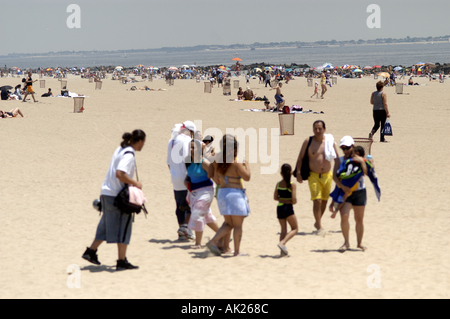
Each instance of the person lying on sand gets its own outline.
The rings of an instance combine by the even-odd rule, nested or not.
[[[10,118],[17,117],[17,115],[22,115],[20,116],[25,117],[18,107],[14,109],[13,109],[8,112],[3,112],[5,111],[0,110],[0,118]]]
[[[167,89],[160,89],[162,88],[156,89],[152,89],[147,86],[141,87],[143,88],[138,88],[135,86],[133,86],[129,89],[132,91],[138,90],[143,91],[167,91]]]

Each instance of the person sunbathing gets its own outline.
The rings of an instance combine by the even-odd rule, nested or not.
[[[14,109],[13,109],[8,112],[3,112],[5,111],[0,110],[0,118],[10,118],[17,117],[17,115],[22,115],[20,116],[25,117],[18,107]]]

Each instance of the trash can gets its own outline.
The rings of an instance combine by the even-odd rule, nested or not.
[[[212,89],[211,82],[207,81],[209,82],[204,82],[204,93],[211,93],[212,91]]]
[[[233,80],[233,88],[235,89],[239,89],[239,80]]]
[[[73,98],[74,102],[74,113],[82,113],[84,110],[84,97],[75,97]]]
[[[377,80],[378,78],[378,74],[374,74],[374,79]]]
[[[307,81],[308,87],[312,87],[313,85],[313,79],[312,78],[308,78]]]
[[[231,85],[229,83],[225,83],[223,86],[223,95],[231,95]]]
[[[66,80],[62,80],[61,83],[61,89],[67,89],[67,81]]]
[[[40,80],[40,88],[45,88],[45,80]]]
[[[279,114],[280,131],[280,135],[282,136],[287,135],[294,135],[294,131],[295,115],[294,113],[290,114]]]
[[[101,90],[102,86],[102,82],[95,82],[95,90]]]
[[[337,83],[337,77],[331,77],[332,83],[334,85],[338,84]]]
[[[395,93],[398,94],[403,94],[403,83],[398,83],[396,84]]]

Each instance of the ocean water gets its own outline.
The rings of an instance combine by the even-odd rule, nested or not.
[[[301,48],[260,49],[252,50],[230,50],[179,52],[172,52],[112,54],[104,54],[96,53],[84,55],[41,57],[25,57],[17,58],[5,56],[0,56],[0,66],[24,68],[53,67],[74,67],[119,66],[130,67],[142,64],[146,66],[165,67],[196,64],[200,66],[217,65],[231,66],[235,62],[231,58],[240,57],[243,65],[263,62],[274,65],[291,64],[307,64],[312,67],[328,63],[338,66],[349,64],[359,65],[360,67],[377,65],[395,65],[410,66],[419,62],[450,63],[450,43],[441,43],[427,44],[419,43],[414,44],[366,45],[329,47]]]

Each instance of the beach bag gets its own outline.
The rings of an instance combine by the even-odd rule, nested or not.
[[[393,135],[392,130],[391,121],[390,123],[390,118],[387,118],[384,126],[381,133],[386,136],[391,136]]]
[[[139,214],[143,210],[146,216],[148,213],[145,206],[146,198],[142,191],[138,188],[134,186],[126,184],[124,187],[115,198],[114,202],[114,206],[115,206],[123,213],[130,213],[128,214],[134,213]],[[129,151],[122,154],[124,155],[128,153],[134,154],[133,152]],[[136,168],[136,175],[138,181],[137,168]]]
[[[310,174],[309,163],[308,150],[310,145],[312,141],[313,136],[311,136],[308,143],[305,153],[305,154],[302,161],[302,165],[300,173],[302,178],[302,180],[308,180],[308,178]],[[298,166],[296,164],[296,166],[293,173],[294,177],[297,177],[297,170]]]

